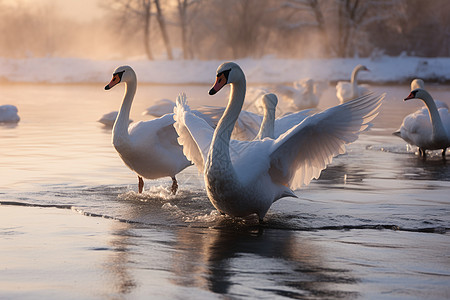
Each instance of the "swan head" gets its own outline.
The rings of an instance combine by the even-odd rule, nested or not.
[[[365,71],[371,71],[365,66],[360,64],[356,66],[354,70],[356,71],[354,72]]]
[[[275,110],[278,100],[276,95],[272,93],[268,93],[263,95],[262,102],[265,108]]]
[[[112,80],[105,86],[105,90],[109,90],[110,89],[116,85],[121,82],[130,82],[134,80],[135,82],[136,78],[136,75],[133,69],[129,66],[120,66],[114,70]]]
[[[412,90],[410,93],[404,100],[405,101],[412,99],[422,99],[420,100],[430,99],[431,97],[431,95],[425,90],[421,88],[419,88]]]
[[[243,72],[239,65],[233,62],[226,62],[219,66],[217,70],[216,80],[212,88],[210,89],[209,94],[212,95],[216,94],[222,87],[229,83],[230,84],[241,80],[245,77]]]
[[[423,89],[425,88],[424,83],[425,82],[421,79],[415,78],[417,79],[412,80],[411,85],[411,91],[419,88]]]

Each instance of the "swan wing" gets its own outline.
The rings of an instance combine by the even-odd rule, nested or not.
[[[174,109],[174,117],[175,121],[174,125],[175,129],[179,136],[178,139],[179,144],[183,146],[183,154],[198,167],[199,172],[203,173],[206,159],[214,133],[213,128],[203,119],[192,112],[187,104],[186,95],[181,93],[177,98],[176,105]]]
[[[308,184],[314,178],[318,178],[322,170],[331,162],[333,157],[345,153],[345,145],[356,140],[360,132],[367,128],[369,122],[376,117],[385,95],[377,96],[369,94],[308,117],[302,122],[289,130],[275,140],[270,151],[270,166],[269,173],[273,181],[280,184],[288,185],[294,189]]]
[[[291,128],[300,123],[307,117],[311,115],[312,115],[315,110],[316,109],[306,109],[308,110],[304,110],[294,113],[288,114],[275,120],[274,129],[274,134],[275,138],[279,137],[280,135],[284,133]]]
[[[156,117],[160,117],[166,114],[171,113],[172,113],[176,103],[169,99],[161,99],[157,101],[153,105],[147,108],[142,114],[145,115],[150,115]]]
[[[258,132],[263,118],[261,115],[251,112],[244,110],[240,112],[239,117],[235,125],[232,135],[232,139],[245,140],[251,140],[255,138]],[[222,116],[225,110],[225,107],[203,106],[198,109],[198,116],[204,119],[213,127],[217,126],[218,122]]]

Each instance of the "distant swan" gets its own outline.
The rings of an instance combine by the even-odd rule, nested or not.
[[[431,95],[425,90],[421,88],[413,90],[404,100],[408,100],[417,98],[423,100],[426,106],[426,110],[420,109],[414,113],[405,117],[399,130],[393,133],[394,135],[398,136],[410,144],[419,147],[419,156],[426,158],[426,150],[437,150],[442,149],[442,156],[445,158],[446,147],[450,147],[450,118],[447,106],[438,108]]]
[[[112,111],[112,112],[105,114],[97,121],[108,127],[110,127],[109,128],[113,126],[118,114],[118,111]],[[129,123],[134,122],[130,118]]]
[[[119,113],[116,119],[113,127],[112,140],[113,145],[126,165],[132,170],[138,174],[139,189],[139,193],[142,192],[144,184],[142,177],[149,179],[155,179],[167,176],[172,177],[172,183],[171,192],[175,194],[178,187],[177,181],[175,175],[191,164],[183,154],[182,148],[177,142],[177,135],[173,126],[174,121],[173,114],[167,114],[160,118],[148,121],[134,123],[129,126],[129,116],[133,99],[136,91],[137,83],[136,75],[133,69],[128,66],[121,66],[114,71],[112,79],[109,84],[105,86],[105,90],[109,90],[120,82],[124,82],[126,87],[124,96]]]
[[[18,123],[20,120],[20,118],[18,114],[18,110],[16,106],[12,105],[1,105],[0,108],[0,123]]]
[[[376,115],[385,95],[377,97],[367,95],[308,117],[285,132],[275,139],[267,138],[251,141],[238,141],[230,139],[233,128],[244,103],[246,88],[245,74],[236,63],[228,62],[219,66],[215,83],[209,92],[212,96],[227,84],[231,84],[230,98],[226,109],[217,126],[214,130],[203,120],[192,114],[187,104],[185,95],[180,95],[177,99],[177,106],[175,110],[175,128],[179,135],[179,140],[187,157],[194,162],[199,170],[203,174],[208,196],[213,205],[221,212],[232,216],[241,217],[256,213],[261,222],[273,202],[284,197],[297,197],[291,189],[306,185],[314,178],[318,178],[322,169],[331,162],[333,157],[345,152],[345,145],[356,140],[359,134]]]
[[[301,110],[306,109],[313,108],[317,107],[319,103],[319,99],[322,93],[320,85],[321,84],[315,83],[313,79],[303,79],[295,82],[290,86],[281,85],[276,87],[276,92],[280,94],[285,102],[289,103],[289,107],[294,110]]]
[[[164,98],[157,101],[151,106],[146,109],[142,114],[144,115],[148,115],[156,117],[160,117],[168,113],[172,113],[174,109],[175,105],[175,102],[169,99]]]
[[[366,94],[370,92],[367,85],[358,85],[357,80],[357,74],[361,71],[369,71],[366,66],[362,65],[358,65],[353,69],[350,82],[346,81],[339,81],[336,86],[336,95],[340,102],[341,103],[351,100],[355,98]]]

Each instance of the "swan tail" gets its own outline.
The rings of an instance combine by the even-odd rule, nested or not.
[[[393,132],[392,135],[399,137],[401,137],[401,132],[399,131],[395,131],[397,132]]]

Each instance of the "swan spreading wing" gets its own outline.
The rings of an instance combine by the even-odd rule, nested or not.
[[[333,157],[346,151],[344,145],[356,140],[359,133],[367,127],[367,123],[375,118],[385,95],[377,96],[370,94],[331,108],[311,116],[306,116],[303,121],[298,120],[297,124],[275,139],[268,139],[252,141],[245,141],[231,140],[229,145],[232,164],[239,181],[244,185],[264,172],[268,172],[274,182],[296,188],[306,185],[314,178],[318,178],[322,170],[331,162]],[[183,145],[184,153],[188,158],[196,164],[200,172],[204,172],[204,166],[214,132],[212,128],[203,120],[192,114],[186,103],[185,95],[180,95],[177,99],[177,106],[175,110],[175,127],[179,135],[179,142]],[[280,122],[285,124],[292,123],[293,119]]]
[[[177,96],[176,105],[174,109],[174,117],[175,121],[174,126],[179,136],[178,139],[179,144],[183,146],[183,152],[186,157],[196,165],[200,173],[203,173],[206,159],[210,146],[214,132],[214,129],[203,119],[192,113],[187,103],[186,96],[184,93]]]
[[[356,140],[359,133],[367,128],[369,122],[377,116],[379,108],[385,95],[377,96],[370,94],[331,108],[307,118],[301,123],[291,129],[274,141],[270,153],[270,160],[271,164],[269,172],[274,182],[287,185],[294,189],[308,184],[314,178],[318,178],[322,170],[331,162],[333,157],[346,151],[344,145]]]

